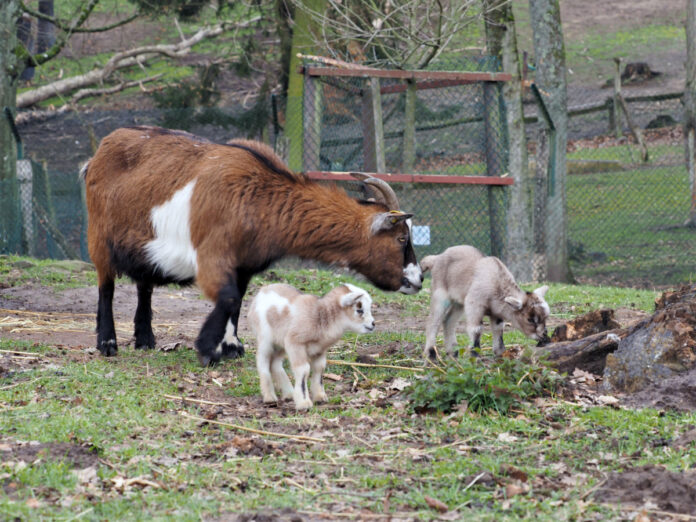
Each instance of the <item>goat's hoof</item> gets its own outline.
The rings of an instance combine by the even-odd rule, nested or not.
[[[296,400],[295,405],[295,409],[299,411],[303,410],[307,410],[312,407],[313,404],[311,400],[307,399],[302,401],[297,402]]]
[[[106,341],[101,341],[98,346],[99,351],[106,357],[115,356],[118,351],[117,343],[115,339],[111,339]]]
[[[221,345],[222,349],[222,357],[231,359],[238,358],[242,357],[245,352],[243,344],[239,340],[239,344],[229,344],[223,341]]]
[[[426,349],[426,354],[427,358],[433,361],[437,360],[437,351],[435,347],[431,347]]]
[[[204,367],[209,367],[216,366],[220,362],[220,358],[218,354],[203,354],[198,352],[197,356],[200,364]]]
[[[328,397],[325,393],[323,394],[318,394],[313,397],[313,401],[315,404],[318,403],[327,403],[328,401]]]
[[[480,348],[472,348],[470,351],[470,356],[473,358],[478,359],[481,355],[481,353]]]
[[[135,341],[135,349],[140,349],[144,350],[153,349],[155,346],[155,340],[154,335],[150,334],[151,335],[136,336]]]

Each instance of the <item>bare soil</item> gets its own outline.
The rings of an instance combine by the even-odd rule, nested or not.
[[[696,515],[696,472],[672,472],[658,466],[647,465],[642,467],[632,468],[620,473],[611,473],[603,487],[598,490],[594,497],[596,501],[613,504],[620,503],[626,507],[633,506],[640,508],[648,504],[656,506],[662,511],[687,515]]]

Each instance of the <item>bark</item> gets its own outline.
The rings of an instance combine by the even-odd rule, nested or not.
[[[4,111],[5,106],[14,114],[15,109],[17,70],[17,60],[14,51],[17,44],[16,33],[16,22],[19,11],[19,2],[15,0],[5,0],[0,3],[0,252],[9,252],[16,251],[18,247],[15,229],[16,225],[19,221],[16,202],[16,162],[17,158],[15,140]]]
[[[691,193],[691,203],[688,224],[692,227],[696,227],[696,177],[694,165],[694,136],[696,129],[696,0],[687,0],[686,40],[687,44],[686,81],[684,96],[684,105],[685,109],[684,124],[685,150],[690,181]]]
[[[555,143],[550,143],[553,161],[549,169],[546,225],[547,279],[551,281],[568,282],[572,279],[568,263],[566,195],[566,151],[568,118],[567,113],[567,87],[564,45],[561,24],[559,0],[530,0],[530,21],[532,27],[536,66],[536,74],[535,81],[542,93],[555,127],[556,138]]]
[[[510,197],[507,212],[506,263],[518,281],[525,282],[533,279],[531,256],[532,245],[531,189],[529,176],[522,97],[521,67],[518,56],[516,28],[511,4],[505,0],[484,0],[484,9],[487,13],[486,24],[486,32],[488,52],[502,59],[503,70],[512,74],[512,80],[503,84],[503,96],[506,106],[506,122],[509,142],[508,171],[515,183],[509,188]]]
[[[555,369],[570,374],[577,368],[598,375],[603,375],[605,367],[607,355],[617,350],[620,340],[627,336],[628,328],[606,331],[576,340],[553,343],[537,350]]]

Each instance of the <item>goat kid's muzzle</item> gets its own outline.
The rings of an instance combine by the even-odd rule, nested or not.
[[[404,270],[401,282],[401,286],[398,291],[405,294],[414,294],[420,291],[422,287],[423,277],[422,271],[419,265],[415,264],[409,264]]]

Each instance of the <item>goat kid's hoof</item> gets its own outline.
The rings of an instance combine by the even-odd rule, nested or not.
[[[313,404],[311,400],[308,399],[297,402],[295,402],[295,409],[299,411],[302,411],[307,410],[312,407]]]
[[[425,354],[428,359],[432,361],[436,361],[438,357],[436,348],[434,347],[430,347],[425,350]]]
[[[325,394],[319,394],[315,395],[312,399],[315,404],[320,403],[327,403],[328,401],[328,396],[324,393]]]
[[[99,343],[98,348],[102,355],[108,357],[117,355],[118,350],[116,340],[112,338],[111,340],[103,341]]]

